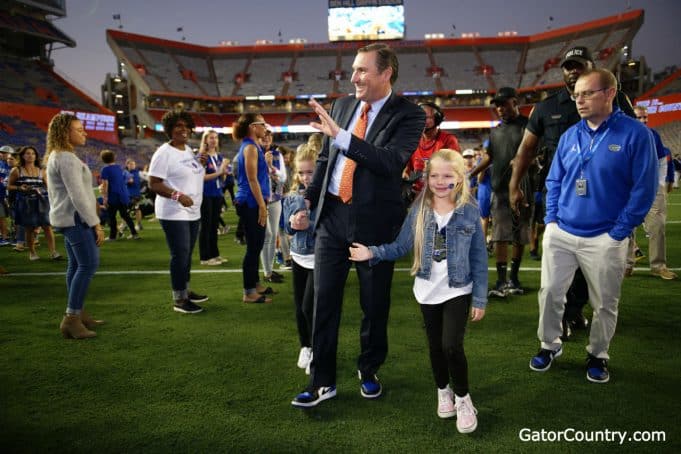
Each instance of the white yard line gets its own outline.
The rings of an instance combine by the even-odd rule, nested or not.
[[[122,276],[133,275],[169,275],[169,270],[127,270],[123,271],[97,271],[96,276],[104,276],[108,275],[113,276],[124,275]],[[16,273],[11,273],[0,275],[0,278],[4,278],[16,276],[64,276],[66,272],[20,272]],[[202,269],[198,270],[192,270],[192,274],[223,274],[242,273],[241,269]],[[519,271],[528,272],[539,272],[542,270],[538,267],[521,267]],[[649,271],[649,268],[637,267],[633,270],[640,272],[644,272]],[[395,272],[409,272],[410,268],[396,268]],[[489,267],[487,270],[491,272],[496,271],[496,267]],[[681,267],[675,268],[668,268],[673,271],[681,271]],[[281,270],[279,271],[286,274],[289,270]]]

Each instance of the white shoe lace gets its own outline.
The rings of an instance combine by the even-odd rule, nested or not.
[[[456,407],[458,412],[459,412],[463,415],[477,415],[477,409],[474,407],[470,398],[465,398],[456,402]]]

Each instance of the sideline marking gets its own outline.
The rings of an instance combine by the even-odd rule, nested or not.
[[[137,271],[131,270],[129,271],[98,271],[95,275],[168,275],[170,270],[141,270]],[[20,272],[14,273],[10,272],[0,276],[2,278],[17,276],[64,276],[66,272]],[[192,270],[191,274],[228,273],[241,273],[242,269],[225,269],[221,270]],[[535,267],[525,268],[521,267],[520,271],[540,272],[541,268]],[[635,267],[633,271],[643,272],[650,271],[648,267]],[[394,272],[409,272],[410,268],[395,268]],[[489,267],[487,271],[491,272],[496,271],[496,267]],[[674,271],[681,271],[681,267],[667,269]],[[281,272],[286,273],[292,272],[289,270],[281,270]]]

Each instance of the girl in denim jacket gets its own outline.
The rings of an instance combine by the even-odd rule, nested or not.
[[[454,150],[443,149],[433,154],[425,169],[426,188],[414,202],[397,238],[393,243],[368,247],[355,242],[350,249],[351,260],[377,262],[381,260],[395,260],[413,250],[414,260],[410,273],[416,276],[413,291],[423,314],[429,346],[431,365],[438,390],[438,416],[442,418],[457,416],[457,430],[462,433],[473,432],[477,426],[477,412],[468,393],[468,368],[463,346],[463,340],[468,317],[475,322],[484,317],[487,300],[487,254],[477,204],[471,196],[462,156]],[[451,376],[453,391],[449,386]]]
[[[298,334],[301,347],[297,363],[298,368],[305,369],[309,375],[312,356],[312,330],[314,287],[313,273],[314,267],[314,248],[313,225],[315,213],[308,210],[301,194],[311,182],[318,153],[316,149],[304,144],[298,147],[294,163],[295,169],[293,173],[294,178],[290,194],[283,200],[285,227],[287,233],[292,235],[290,246],[292,262],[293,286]]]

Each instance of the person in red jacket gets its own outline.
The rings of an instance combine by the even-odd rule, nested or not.
[[[444,119],[444,115],[439,106],[431,102],[418,104],[424,111],[426,115],[426,121],[425,126],[419,141],[419,145],[408,163],[403,175],[403,180],[410,180],[414,181],[412,188],[413,192],[417,195],[423,188],[424,184],[420,175],[424,172],[425,164],[430,158],[433,153],[441,149],[452,149],[461,152],[460,146],[456,137],[448,132],[442,131],[439,127]]]

